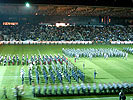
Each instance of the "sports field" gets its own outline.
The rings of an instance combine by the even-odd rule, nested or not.
[[[93,84],[94,82],[99,83],[106,83],[121,82],[119,83],[125,82],[129,82],[129,83],[133,82],[133,55],[129,54],[127,60],[120,58],[116,57],[110,58],[107,60],[101,57],[102,58],[94,58],[91,60],[90,60],[87,58],[80,58],[75,64],[74,59],[75,58],[69,58],[68,56],[68,60],[71,61],[71,62],[85,73],[85,82],[88,83]],[[28,54],[29,56],[32,54],[46,54],[50,55],[58,54],[62,55],[62,48],[116,48],[122,51],[123,47],[132,47],[133,49],[133,45],[1,45],[0,48],[0,54],[3,55],[11,55],[18,54],[21,60],[21,58],[24,53],[24,55]],[[1,64],[0,69],[0,95],[2,95],[2,89],[4,86],[8,89],[7,94],[9,98],[9,100],[13,100],[14,99],[12,89],[13,87],[14,89],[15,85],[21,85],[20,70],[22,66],[23,65],[17,66],[2,66]],[[32,96],[31,90],[31,86],[28,83],[28,77],[25,81],[24,88],[25,86],[25,95],[24,100],[30,100],[27,98],[31,98]],[[101,100],[118,100],[118,98],[96,98],[94,99]],[[65,97],[59,98],[55,97],[53,98],[49,98],[50,99],[73,99],[76,97]],[[98,74],[97,73],[97,77],[94,81],[94,75],[93,77],[94,71],[95,70],[97,70]],[[26,73],[28,73],[28,68],[25,64],[24,68]],[[43,98],[32,98],[34,100],[40,99],[42,100]],[[127,100],[131,100],[129,99],[133,97],[130,95]],[[85,67],[83,70],[83,63],[85,63]],[[42,81],[41,85],[45,84]],[[47,98],[45,98],[45,99],[49,99]],[[76,99],[79,100],[81,99]],[[84,99],[87,100],[89,99]]]

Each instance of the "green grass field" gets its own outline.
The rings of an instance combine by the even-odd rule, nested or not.
[[[91,84],[95,82],[98,83],[106,83],[121,82],[119,83],[125,82],[129,82],[129,83],[133,82],[133,55],[129,54],[127,60],[121,58],[121,59],[116,57],[110,58],[107,60],[106,60],[103,58],[94,58],[91,60],[90,60],[87,58],[80,58],[75,64],[74,59],[75,58],[68,58],[71,62],[85,73],[85,82],[88,83],[88,82]],[[22,58],[22,54],[29,54],[27,55],[36,54],[46,54],[51,55],[49,54],[55,55],[53,54],[58,54],[62,55],[62,48],[116,48],[122,51],[123,47],[132,47],[133,49],[133,45],[1,45],[0,48],[0,54],[5,55],[11,55],[18,54],[20,58],[21,56]],[[22,66],[23,65],[17,66],[2,66],[1,64],[0,69],[0,97],[2,94],[2,89],[5,85],[7,89],[7,94],[9,98],[9,100],[13,100],[15,99],[13,96],[12,89],[10,89],[16,86],[14,85],[21,85],[20,70]],[[80,99],[90,100],[95,98],[97,100],[118,100],[118,98],[117,97],[113,98],[101,98],[98,96],[76,97],[57,97],[49,98],[51,97],[39,98],[33,98],[32,95],[31,91],[31,87],[28,83],[28,80],[26,80],[25,83],[24,88],[25,86],[25,94],[23,100],[27,100],[34,99],[32,100],[52,99],[50,100],[57,99],[73,99],[82,100]],[[97,79],[94,80],[93,75],[95,68],[98,72]],[[26,66],[24,66],[25,71],[28,73],[28,67]],[[133,98],[130,94],[127,100],[130,100],[130,98]],[[85,68],[83,71],[83,63],[85,63]],[[41,83],[42,86],[45,83]]]

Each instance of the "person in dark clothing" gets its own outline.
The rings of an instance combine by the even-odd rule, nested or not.
[[[22,86],[24,83],[24,73],[22,76]]]
[[[5,86],[3,89],[3,94],[1,99],[3,99],[4,96],[6,100],[7,98],[7,92]]]
[[[126,97],[124,93],[123,92],[122,98],[121,96],[122,100],[126,100]]]
[[[97,74],[99,74],[95,71],[97,70],[94,70],[94,79],[95,79]]]
[[[41,88],[39,84],[38,86],[38,94],[40,97],[41,93]]]
[[[34,98],[36,96],[35,91],[35,84],[33,82],[32,87],[32,91]]]
[[[31,86],[32,76],[32,72],[30,68],[29,71],[29,82]]]
[[[119,95],[119,100],[121,100],[122,92],[120,92]]]
[[[19,100],[19,90],[17,85],[15,88],[16,98],[16,100]]]

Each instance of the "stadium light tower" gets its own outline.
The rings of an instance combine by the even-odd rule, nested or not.
[[[28,9],[30,6],[31,5],[27,2],[26,1],[25,5]]]

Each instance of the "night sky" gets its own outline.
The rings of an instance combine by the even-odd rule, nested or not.
[[[120,7],[133,7],[133,0],[0,0],[0,3],[6,3],[21,4],[25,4],[23,3],[28,2],[32,4],[50,4],[65,5],[81,5],[96,6],[105,6]]]

